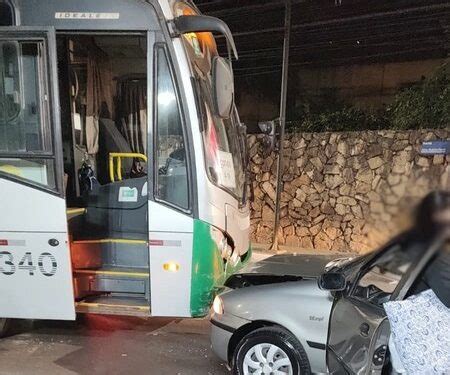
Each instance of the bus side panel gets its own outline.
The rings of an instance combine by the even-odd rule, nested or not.
[[[185,214],[159,203],[149,201],[149,237],[151,300],[151,316],[165,316],[190,317],[191,274],[192,264],[193,230],[193,219]]]

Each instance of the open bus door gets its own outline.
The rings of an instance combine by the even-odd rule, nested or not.
[[[75,319],[75,312],[63,182],[63,166],[59,109],[55,32],[54,28],[18,27],[0,27],[0,261],[0,318],[60,319],[67,320]]]

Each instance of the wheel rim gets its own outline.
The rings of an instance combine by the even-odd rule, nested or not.
[[[293,375],[293,366],[286,352],[274,344],[266,343],[262,343],[254,346],[248,350],[244,358],[243,365],[243,371],[244,375],[254,374],[267,375]]]

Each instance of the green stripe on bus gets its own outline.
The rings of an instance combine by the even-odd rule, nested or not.
[[[252,254],[251,245],[244,257],[238,259],[236,264],[224,264],[220,249],[211,234],[211,225],[199,220],[194,220],[193,252],[192,253],[192,267],[190,309],[192,317],[202,317],[207,315],[216,293],[221,290],[226,279],[234,273],[238,271],[249,262]]]
[[[194,235],[193,242],[192,265],[191,291],[190,308],[192,317],[206,316],[208,312],[216,291],[216,287],[223,284],[225,280],[225,273],[223,261],[217,244],[211,236],[211,225],[199,220],[194,220]]]

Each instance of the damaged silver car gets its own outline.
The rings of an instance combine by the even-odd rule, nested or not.
[[[439,248],[435,243],[413,244],[405,238],[398,237],[376,252],[364,256],[335,259],[331,256],[317,255],[276,255],[254,264],[227,280],[227,289],[215,299],[213,307],[211,340],[213,349],[218,356],[229,364],[234,374],[308,374],[312,373],[357,374],[373,374],[390,373],[390,367],[388,343],[391,330],[382,304],[388,301],[403,299],[415,292],[413,286]]]

